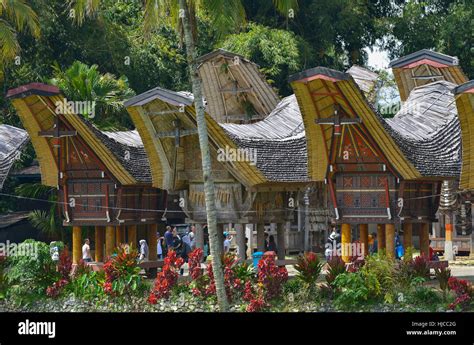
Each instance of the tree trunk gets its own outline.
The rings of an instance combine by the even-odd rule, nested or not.
[[[189,11],[186,0],[179,0],[180,16],[183,22],[185,41],[187,57],[192,85],[192,91],[194,95],[194,102],[196,113],[197,126],[201,153],[206,207],[210,246],[210,252],[212,256],[212,263],[217,295],[218,303],[220,311],[224,312],[228,310],[228,303],[224,285],[224,278],[221,258],[223,254],[221,249],[222,243],[218,243],[216,207],[215,201],[214,184],[211,172],[211,162],[208,139],[207,126],[205,119],[201,85],[200,79],[197,70],[195,44],[192,33],[191,22],[189,16]]]

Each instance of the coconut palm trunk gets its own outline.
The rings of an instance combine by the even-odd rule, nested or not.
[[[228,303],[224,283],[224,277],[222,265],[222,245],[219,241],[219,237],[217,229],[217,219],[213,177],[209,147],[207,127],[202,94],[201,81],[198,74],[196,59],[197,58],[193,33],[189,16],[189,11],[186,0],[179,0],[180,13],[183,24],[186,52],[192,86],[192,91],[194,95],[194,102],[196,113],[197,126],[202,160],[202,167],[204,184],[205,198],[210,245],[210,252],[212,256],[212,263],[219,309],[223,312],[228,310]]]

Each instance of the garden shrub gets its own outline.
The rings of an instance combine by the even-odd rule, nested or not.
[[[255,270],[253,265],[245,262],[244,262],[236,264],[233,268],[234,272],[236,278],[241,280],[243,282],[247,282],[245,281],[252,280],[255,276]]]
[[[6,280],[9,285],[7,294],[13,298],[19,303],[23,303],[32,297],[44,295],[47,288],[57,281],[60,275],[56,270],[56,264],[51,258],[49,245],[42,242],[29,239],[18,245],[18,251],[23,252],[27,252],[27,248],[35,245],[37,257],[33,255],[16,255],[7,257],[7,267]]]
[[[416,258],[411,261],[409,261],[409,263],[413,269],[413,273],[415,277],[420,277],[428,279],[430,277],[429,260],[426,256],[423,255],[415,257]]]
[[[282,290],[283,294],[287,295],[291,293],[293,294],[297,294],[300,290],[304,288],[303,283],[303,281],[299,279],[289,279],[288,281],[283,284]]]
[[[143,279],[140,275],[140,268],[136,259],[138,255],[137,251],[133,249],[127,250],[124,248],[120,248],[116,256],[110,257],[103,267],[105,274],[105,281],[103,284],[104,293],[114,296],[137,293],[142,291],[144,287]]]
[[[173,250],[169,250],[164,260],[164,264],[161,272],[157,276],[154,283],[154,286],[150,294],[148,299],[149,303],[153,304],[157,303],[158,299],[165,299],[169,298],[172,289],[177,283],[180,269],[184,262],[184,260],[176,255],[176,252]]]
[[[441,268],[435,268],[435,275],[439,283],[441,291],[443,292],[443,297],[446,297],[446,291],[447,293],[449,279],[451,278],[451,271],[449,268],[443,267]]]
[[[5,276],[5,272],[7,264],[7,259],[5,255],[1,254],[0,257],[0,299],[4,298],[7,288],[8,284],[7,284]]]
[[[395,285],[395,275],[396,271],[393,260],[389,259],[386,255],[382,253],[383,254],[372,255],[367,257],[365,261],[365,265],[361,268],[360,272],[365,276],[367,281],[371,283],[376,281],[377,289],[380,289],[380,294],[384,294],[383,295],[392,293]]]
[[[330,287],[334,284],[333,283],[337,277],[339,275],[346,272],[345,264],[341,257],[339,256],[333,256],[328,262],[328,267],[326,276],[326,280],[329,288]]]
[[[449,308],[453,310],[467,310],[471,304],[474,296],[474,289],[471,283],[466,280],[458,279],[454,277],[450,277],[448,281],[448,288],[455,293],[456,297],[455,301],[449,305]]]
[[[105,271],[96,271],[88,270],[80,273],[76,273],[73,278],[67,286],[66,290],[72,293],[77,297],[85,300],[89,300],[95,298],[102,298],[106,295],[103,288],[105,281]]]
[[[286,267],[277,267],[275,259],[275,255],[266,255],[258,262],[258,283],[262,284],[264,288],[265,292],[265,298],[267,301],[280,295],[283,283],[285,283],[288,279],[288,272]]]
[[[323,264],[316,254],[313,252],[307,252],[297,258],[297,264],[294,266],[297,271],[296,279],[297,279],[307,284],[311,287],[315,284],[322,270]]]
[[[344,310],[351,310],[368,301],[370,296],[370,292],[363,275],[360,271],[355,273],[343,273],[338,275],[333,283],[334,287],[338,289],[334,303],[336,308]]]
[[[47,288],[46,291],[47,296],[55,298],[58,297],[64,288],[70,281],[70,276],[72,265],[72,261],[66,246],[64,249],[60,252],[59,257],[58,265],[57,266],[57,270],[59,274],[59,280],[52,285]]]

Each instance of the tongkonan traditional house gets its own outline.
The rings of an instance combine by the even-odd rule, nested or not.
[[[81,115],[75,113],[57,87],[39,83],[32,83],[9,91],[7,95],[11,100],[25,128],[29,134],[38,158],[43,185],[58,187],[59,202],[64,227],[72,227],[73,262],[77,264],[82,257],[81,252],[83,236],[81,227],[95,227],[93,243],[95,248],[95,261],[102,262],[105,257],[111,255],[115,247],[124,242],[137,246],[137,236],[148,239],[150,246],[150,260],[156,260],[156,241],[157,227],[161,220],[162,212],[167,206],[166,194],[152,186],[149,163],[140,137],[136,131],[125,131],[108,132],[100,131]]]

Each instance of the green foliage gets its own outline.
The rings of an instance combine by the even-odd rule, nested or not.
[[[297,258],[297,264],[293,267],[298,271],[296,278],[309,285],[313,287],[318,278],[324,265],[315,253],[311,252],[307,252]]]
[[[439,283],[441,289],[443,293],[444,297],[448,288],[448,283],[449,279],[451,276],[451,271],[449,268],[443,267],[441,268],[435,268],[435,275]]]
[[[334,286],[339,289],[334,302],[336,308],[346,310],[351,310],[367,302],[371,296],[371,292],[362,273],[360,271],[355,273],[342,273],[337,276],[334,282]]]
[[[81,274],[77,274],[71,281],[67,286],[66,290],[71,293],[72,293],[78,298],[86,300],[90,300],[96,298],[102,299],[105,295],[104,291],[102,287],[105,281],[105,273],[102,271],[89,271]]]
[[[447,1],[422,1],[410,0],[402,2],[395,8],[401,15],[388,17],[386,21],[389,25],[394,38],[384,42],[384,46],[389,49],[393,56],[402,56],[425,48],[433,49],[446,54],[459,57],[461,66],[470,80],[474,75],[474,60],[472,52],[473,43],[472,26],[466,23],[472,23],[473,15],[472,2],[451,0]]]
[[[327,283],[330,288],[333,284],[338,275],[339,275],[346,272],[345,264],[341,257],[337,256],[335,256],[328,262],[328,266],[327,270],[326,279]]]
[[[304,283],[302,280],[298,279],[289,279],[288,281],[284,283],[282,290],[283,294],[286,295],[290,294],[291,293],[295,295],[302,289],[304,288]]]
[[[232,268],[233,272],[234,270],[235,278],[239,279],[243,282],[250,280],[251,280],[255,277],[255,273],[256,273],[253,265],[245,262],[242,262],[242,263],[234,265]]]
[[[286,95],[292,92],[288,84],[287,79],[290,74],[298,72],[302,69],[305,64],[306,56],[309,46],[300,38],[290,31],[274,29],[255,24],[249,24],[246,32],[227,36],[220,46],[225,49],[242,55],[259,65],[261,70],[277,88],[281,94]]]
[[[123,105],[124,100],[134,95],[134,92],[129,88],[127,79],[123,76],[117,79],[115,76],[109,73],[101,74],[98,69],[98,65],[89,66],[76,60],[69,68],[62,70],[57,63],[54,67],[54,77],[48,82],[59,87],[65,95],[68,101],[82,101],[96,102],[94,107],[91,102],[91,107],[84,107],[82,115],[87,118],[93,120],[96,124],[102,128],[125,126],[129,120]]]
[[[43,295],[47,287],[51,285],[59,279],[59,274],[56,270],[56,265],[51,258],[49,245],[42,242],[36,241],[29,239],[20,244],[18,250],[23,252],[28,253],[28,249],[34,247],[36,255],[23,255],[9,256],[7,260],[7,271],[6,278],[9,285],[8,295],[14,298],[17,302],[21,303],[27,299],[29,295]]]
[[[361,269],[361,272],[366,278],[368,282],[373,283],[379,287],[380,293],[384,294],[389,293],[393,290],[395,283],[395,273],[396,273],[393,260],[389,259],[383,252],[379,254],[367,256],[365,264]]]
[[[27,184],[22,184],[16,187],[15,192],[17,195],[29,198],[42,199],[48,200],[50,202],[50,206],[49,210],[34,210],[29,213],[28,217],[33,227],[52,237],[56,236],[57,237],[62,236],[62,231],[61,220],[58,214],[56,200],[57,202],[57,189],[37,183],[25,183]]]
[[[34,10],[23,0],[11,0],[9,1],[0,1],[0,64],[4,64],[9,62],[15,58],[20,50],[20,45],[17,39],[18,32],[29,31],[34,37],[38,37],[40,33],[39,19]],[[2,72],[0,72],[0,80],[2,76]]]

